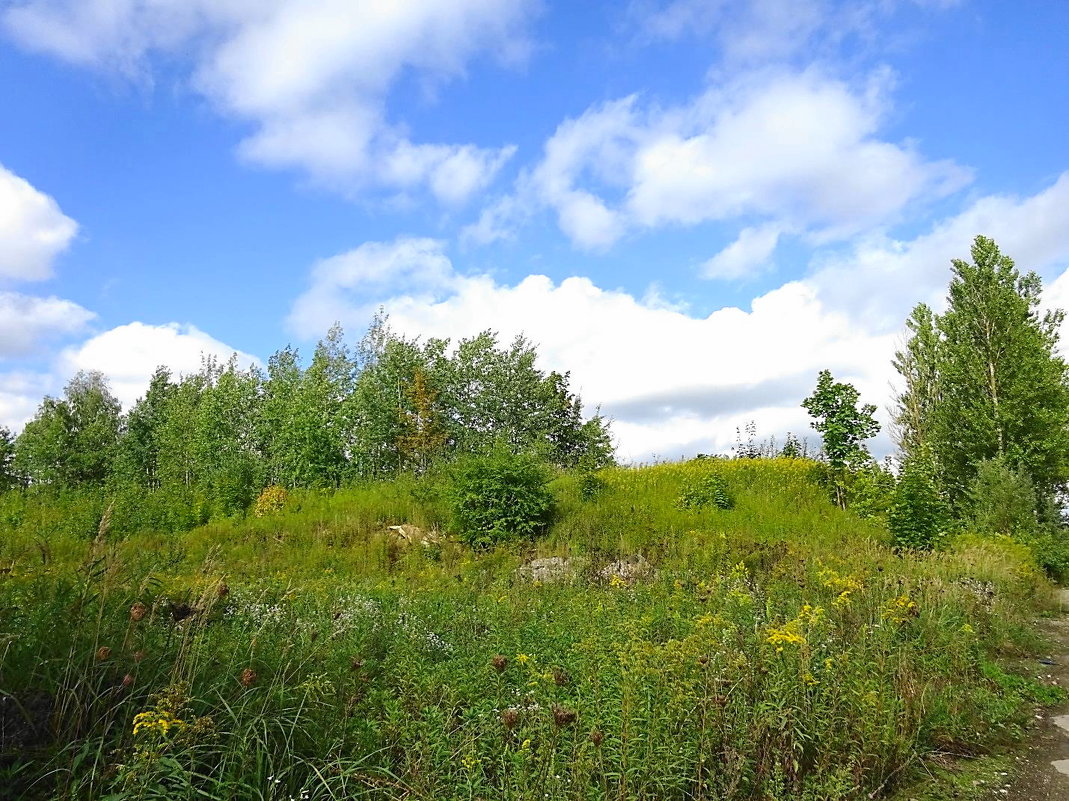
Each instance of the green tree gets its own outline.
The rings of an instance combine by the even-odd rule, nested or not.
[[[896,411],[900,443],[907,458],[925,441],[931,446],[937,469],[958,516],[968,515],[968,493],[983,462],[1003,458],[1010,467],[1025,471],[1042,506],[1064,488],[1069,477],[1069,371],[1064,360],[1056,354],[1059,328],[1064,316],[1063,311],[1040,312],[1041,279],[1034,273],[1022,275],[991,239],[978,235],[972,245],[970,261],[954,259],[945,313],[933,318],[927,307],[917,306],[909,321],[912,337],[894,362],[906,384]]]
[[[895,545],[908,548],[929,549],[937,544],[950,527],[952,519],[949,507],[940,488],[935,463],[929,446],[921,445],[905,462],[888,511],[888,525]]]
[[[903,391],[895,396],[894,431],[899,448],[908,458],[916,454],[923,445],[930,443],[933,412],[939,397],[939,350],[940,342],[934,314],[928,306],[922,303],[916,306],[905,323],[911,333],[904,348],[895,354],[893,365],[902,377],[905,385]]]
[[[845,506],[844,490],[846,473],[852,467],[872,459],[863,443],[879,431],[879,425],[873,416],[877,407],[871,404],[866,404],[858,408],[859,393],[851,384],[835,382],[829,370],[819,372],[817,387],[812,394],[801,403],[815,420],[811,424],[822,436],[823,452],[831,468],[835,489],[836,501],[841,506]]]
[[[21,484],[21,480],[15,464],[15,439],[8,428],[0,425],[0,492],[7,491]]]
[[[16,462],[33,482],[61,487],[100,486],[104,484],[112,470],[123,425],[120,403],[112,393],[103,374],[95,371],[81,371],[70,380],[64,390],[64,399],[45,398],[34,417],[26,426],[16,442]]]
[[[157,489],[160,485],[159,467],[160,457],[160,433],[168,411],[168,405],[176,390],[176,385],[172,382],[170,371],[163,365],[156,369],[145,395],[140,398],[127,416],[125,433],[120,443],[117,464],[121,479],[147,489]]]

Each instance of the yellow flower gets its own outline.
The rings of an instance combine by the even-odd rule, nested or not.
[[[886,604],[882,612],[883,619],[899,624],[905,623],[908,619],[919,616],[919,608],[917,604],[906,595],[901,595]]]
[[[151,733],[157,731],[163,735],[167,735],[172,728],[178,729],[185,725],[184,721],[177,718],[169,711],[148,711],[140,713],[134,717],[133,733],[136,737],[142,732]]]
[[[520,664],[524,665],[528,664],[531,660],[530,656],[524,653],[520,653],[516,655],[516,662]]]

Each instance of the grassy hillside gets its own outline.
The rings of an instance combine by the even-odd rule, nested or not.
[[[1045,602],[1049,587],[1024,549],[1007,540],[963,538],[932,554],[894,553],[883,528],[830,505],[815,463],[784,459],[693,462],[555,478],[556,517],[540,541],[478,553],[450,539],[407,545],[386,527],[409,523],[427,531],[449,528],[441,481],[407,479],[329,493],[293,493],[277,514],[209,525],[180,535],[114,535],[100,518],[108,502],[39,502],[9,495],[0,508],[0,783],[31,798],[416,799],[841,799],[888,794],[933,754],[976,754],[1013,738],[1033,703],[1051,700],[1053,691],[1001,670],[997,659],[1029,647],[1024,622]],[[559,577],[526,578],[520,566],[547,556],[567,560]],[[732,508],[692,504],[716,474]]]

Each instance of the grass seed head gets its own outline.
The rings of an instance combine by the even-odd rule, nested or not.
[[[134,622],[140,622],[146,615],[148,610],[145,604],[139,601],[131,606],[129,614],[130,620]]]
[[[257,680],[257,675],[255,671],[250,668],[244,668],[240,675],[239,681],[242,686],[247,688],[253,686]]]
[[[112,648],[105,646],[101,646],[96,652],[96,659],[99,661],[104,661],[110,658],[112,653]]]

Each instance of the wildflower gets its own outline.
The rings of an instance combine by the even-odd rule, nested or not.
[[[970,624],[966,623],[961,627],[960,631],[967,635],[971,635],[975,633],[974,629]]]
[[[146,605],[141,602],[135,602],[131,607],[129,613],[130,620],[134,622],[138,622],[142,620],[148,611]]]
[[[240,675],[239,681],[242,686],[248,688],[254,685],[258,677],[255,671],[250,668],[244,668]]]
[[[501,654],[497,654],[492,657],[491,664],[494,670],[499,673],[503,673],[507,667],[509,662],[508,658]]]
[[[851,600],[850,598],[851,592],[850,590],[843,590],[836,598],[833,602],[833,605],[837,608],[845,608],[850,606]]]
[[[888,603],[883,609],[882,616],[884,619],[897,624],[902,624],[919,615],[919,608],[917,604],[906,595],[900,595]]]
[[[471,751],[462,758],[463,767],[470,772],[474,770],[479,765],[479,760],[476,754]]]
[[[112,651],[110,647],[105,646],[101,646],[96,652],[96,659],[99,661],[104,661],[110,658]]]
[[[531,660],[530,656],[524,653],[516,654],[516,660],[519,664],[524,665],[528,664]]]
[[[782,627],[769,627],[767,634],[767,643],[777,646],[777,653],[782,652],[786,644],[803,646],[806,645],[806,640],[803,636],[793,629],[792,625],[793,621]]]
[[[171,712],[164,710],[153,710],[137,714],[134,719],[133,732],[135,737],[144,732],[152,733],[157,731],[162,735],[167,735],[172,728],[177,729],[185,726],[185,722],[175,717]]]
[[[504,727],[508,730],[512,730],[517,725],[519,717],[519,711],[515,708],[508,708],[501,713],[501,721]]]

